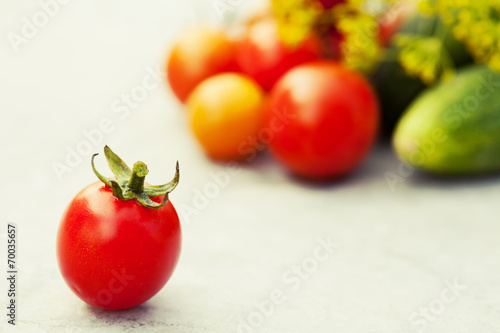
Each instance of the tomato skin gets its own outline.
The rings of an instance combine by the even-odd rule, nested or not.
[[[273,86],[280,77],[292,68],[303,63],[316,60],[321,56],[321,48],[319,40],[311,37],[307,39],[295,48],[293,48],[284,45],[280,38],[276,21],[273,19],[263,19],[254,23],[249,27],[247,32],[238,45],[237,58],[237,62],[241,72],[251,77],[260,84],[265,91],[270,91]]]
[[[207,155],[213,159],[221,161],[240,161],[252,157],[258,147],[258,142],[250,142],[255,139],[262,128],[263,115],[265,106],[265,98],[264,93],[258,84],[250,78],[240,74],[232,73],[224,73],[210,78],[201,83],[192,93],[187,103],[191,128],[195,136]]]
[[[180,101],[185,102],[192,90],[201,82],[207,78],[219,73],[226,72],[238,71],[238,67],[236,63],[236,42],[232,40],[226,35],[224,31],[204,27],[204,28],[199,27],[185,32],[180,40],[176,43],[167,60],[167,77],[170,85],[174,93]]]
[[[170,201],[160,209],[151,209],[142,206],[134,200],[122,201],[112,195],[112,189],[99,182],[90,185],[77,194],[65,211],[58,231],[57,242],[57,254],[59,267],[66,282],[72,291],[85,302],[95,307],[111,310],[125,309],[141,304],[155,295],[165,284],[173,273],[179,257],[181,245],[181,233],[178,215]],[[153,198],[156,202],[163,197]]]
[[[301,177],[316,180],[325,180],[340,177],[348,173],[362,161],[375,141],[379,125],[379,109],[376,96],[371,87],[362,76],[331,61],[319,61],[297,67],[290,71],[277,83],[270,96],[269,106],[265,118],[265,127],[275,129],[274,136],[269,145],[272,154],[293,173]],[[286,120],[281,128],[276,127],[276,111],[284,112]]]

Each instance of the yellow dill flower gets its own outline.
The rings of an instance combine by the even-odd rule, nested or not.
[[[399,56],[399,60],[408,75],[420,78],[425,84],[430,85],[434,83],[438,80],[443,80],[448,78],[454,73],[454,66],[452,58],[441,39],[436,37],[430,37],[415,35],[408,35],[400,34],[396,40],[397,44],[401,49]]]
[[[466,44],[469,51],[476,61],[480,63],[484,63],[494,68],[499,68],[500,46],[500,0],[426,0],[426,6],[430,7],[438,13],[446,24],[450,26],[455,37],[459,40]]]
[[[346,67],[366,73],[373,69],[374,65],[379,61],[381,54],[381,47],[378,39],[379,29],[376,19],[372,15],[362,14],[350,15],[346,13],[342,14],[338,13],[337,16],[336,26],[338,30],[343,36],[343,40],[340,46],[342,53],[342,57],[341,61]]]
[[[292,47],[294,47],[298,45],[312,33],[313,33],[315,25],[319,18],[322,9],[320,5],[314,1],[304,0],[272,0],[272,4],[273,10],[278,22],[280,35],[284,43]]]
[[[325,54],[333,56],[328,48],[335,47],[327,43],[332,43],[333,35],[340,35],[339,43],[340,55],[340,61],[350,68],[363,72],[369,72],[379,60],[381,52],[378,38],[379,32],[379,27],[376,16],[392,5],[402,0],[384,0],[378,1],[377,11],[368,5],[375,3],[370,0],[347,0],[326,11],[319,0],[272,0],[273,9],[279,25],[280,33],[283,41],[292,47],[297,45],[311,34],[317,34],[325,43]]]

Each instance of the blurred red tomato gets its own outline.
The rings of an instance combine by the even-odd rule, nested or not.
[[[259,83],[265,91],[269,91],[278,79],[286,72],[292,68],[303,63],[316,60],[319,58],[321,51],[320,44],[318,40],[312,37],[307,39],[295,48],[292,48],[284,45],[280,38],[276,21],[273,19],[263,19],[253,23],[249,28],[238,47],[237,60],[242,72],[251,77]]]
[[[347,174],[362,161],[375,141],[379,124],[379,110],[376,96],[371,87],[361,75],[331,61],[317,61],[294,68],[278,81],[271,93],[269,105],[265,118],[265,128],[272,129],[273,137],[268,143],[272,154],[293,173],[302,177],[316,180],[331,179]]]
[[[235,58],[236,54],[236,43],[233,41],[222,31],[205,27],[200,27],[185,32],[174,47],[167,61],[167,70],[168,80],[173,91],[180,101],[184,102],[192,91],[200,82],[209,77],[219,73],[226,72],[237,71],[237,67]]]

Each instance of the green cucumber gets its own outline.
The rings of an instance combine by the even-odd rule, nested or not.
[[[454,78],[429,89],[413,102],[401,118],[396,128],[393,138],[393,145],[399,157],[403,160],[416,168],[436,174],[447,175],[470,175],[500,172],[500,73],[482,65],[473,65],[459,71]]]

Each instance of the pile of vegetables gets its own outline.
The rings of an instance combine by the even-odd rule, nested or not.
[[[401,159],[419,169],[446,175],[487,173],[500,170],[500,135],[500,98],[497,90],[500,65],[500,5],[499,1],[444,0],[400,1],[396,0],[271,0],[268,14],[255,16],[244,24],[244,33],[235,37],[225,30],[200,27],[186,32],[176,44],[167,60],[167,73],[171,88],[180,101],[185,102],[193,133],[208,156],[217,161],[252,161],[266,146],[278,162],[295,175],[312,180],[330,180],[345,176],[362,163],[380,133],[391,137],[396,152]]]
[[[362,162],[376,141],[380,129],[392,139],[395,150],[401,159],[416,168],[440,175],[475,175],[500,171],[500,3],[496,0],[424,0],[414,4],[392,0],[273,0],[269,14],[256,16],[247,22],[242,36],[232,37],[226,31],[203,27],[186,32],[174,47],[167,60],[168,81],[177,98],[185,103],[193,132],[206,154],[214,160],[250,162],[267,147],[275,159],[294,175],[316,181],[337,179],[348,174]],[[181,249],[181,234],[179,218],[169,196],[179,182],[179,165],[171,182],[157,186],[146,183],[147,166],[139,160],[131,169],[108,146],[103,150],[114,177],[105,177],[96,170],[93,156],[91,161],[93,170],[99,181],[84,188],[69,204],[62,218],[57,237],[57,257],[61,272],[70,289],[85,302],[95,307],[112,310],[134,307],[153,297],[168,281],[175,269]]]

